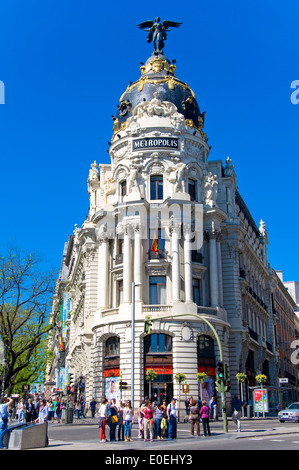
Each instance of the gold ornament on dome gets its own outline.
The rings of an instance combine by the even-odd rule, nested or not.
[[[166,70],[174,75],[175,73],[176,67],[174,64],[170,64],[169,62],[158,57],[157,56],[154,60],[147,64],[140,67],[140,70],[142,74],[143,75],[151,71],[158,73],[162,71],[162,70]]]

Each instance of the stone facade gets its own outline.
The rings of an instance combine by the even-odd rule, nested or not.
[[[149,59],[140,79],[129,87],[120,100],[118,116],[114,118],[114,133],[109,150],[111,164],[92,163],[87,182],[90,203],[88,215],[81,228],[76,227],[68,243],[68,255],[63,264],[67,274],[62,290],[69,293],[70,308],[65,341],[67,350],[66,363],[68,371],[74,373],[75,385],[81,378],[87,402],[94,396],[99,399],[104,395],[107,378],[121,376],[130,387],[122,391],[122,399],[131,399],[132,295],[134,288],[134,404],[138,404],[148,392],[145,372],[149,367],[159,372],[159,386],[151,385],[161,397],[179,394],[179,385],[174,378],[177,373],[185,373],[191,397],[198,397],[197,371],[207,371],[206,393],[213,394],[220,353],[217,339],[203,316],[212,324],[220,340],[224,361],[228,366],[232,394],[239,393],[236,375],[239,371],[248,373],[249,385],[254,385],[254,375],[267,370],[269,385],[277,385],[278,360],[274,332],[275,316],[273,312],[273,273],[267,258],[268,235],[264,221],[257,226],[238,191],[236,174],[231,159],[208,161],[210,149],[203,129],[204,115],[199,113],[194,93],[187,85],[176,78],[175,69],[164,56],[156,55]],[[151,341],[143,331],[146,315],[152,316]],[[179,113],[178,99],[184,105]],[[187,114],[193,110],[196,120]]]

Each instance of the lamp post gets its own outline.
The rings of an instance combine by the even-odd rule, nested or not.
[[[143,284],[136,282],[132,282],[132,294],[131,321],[131,405],[134,411],[134,369],[135,337],[135,288],[136,286],[140,286]]]

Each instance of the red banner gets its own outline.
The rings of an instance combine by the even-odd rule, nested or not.
[[[215,367],[199,366],[198,368],[198,372],[205,373],[209,376],[215,376],[216,374],[216,372]]]
[[[120,369],[118,368],[114,368],[116,369],[106,369],[105,372],[105,377],[119,377],[120,375]]]

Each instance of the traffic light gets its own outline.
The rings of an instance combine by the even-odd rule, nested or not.
[[[147,315],[145,316],[144,327],[144,332],[145,334],[149,334],[151,330],[152,324],[151,317],[152,319],[151,315]]]
[[[67,394],[70,394],[71,392],[71,388],[69,384],[67,387]]]
[[[74,380],[74,374],[73,373],[69,373],[69,384],[72,385]]]
[[[228,392],[229,392],[231,388],[230,383],[230,381],[228,380],[226,380],[225,385],[225,391]]]
[[[222,362],[218,362],[217,367],[218,377],[221,381],[224,380],[224,363]]]

